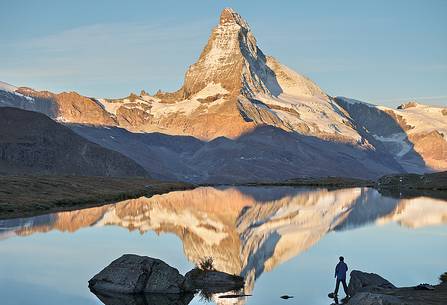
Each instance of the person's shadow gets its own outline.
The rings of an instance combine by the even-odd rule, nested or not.
[[[342,298],[340,301],[340,303],[338,298],[336,295],[334,298],[333,296],[333,301],[334,299],[333,303],[329,304],[331,305],[346,304],[349,299],[347,298],[349,297]]]
[[[329,305],[333,305],[340,304],[337,296],[333,297],[334,302]]]

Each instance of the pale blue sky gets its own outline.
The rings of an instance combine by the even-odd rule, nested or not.
[[[152,93],[159,89],[171,91],[180,88],[186,68],[196,60],[207,40],[212,27],[216,25],[220,11],[225,7],[233,7],[249,22],[261,48],[266,54],[274,56],[283,63],[312,79],[331,95],[343,95],[379,104],[394,106],[413,98],[429,104],[447,105],[447,0],[392,0],[360,1],[356,0],[298,1],[217,1],[205,0],[183,1],[92,1],[50,1],[0,0],[0,80],[14,84],[55,91],[74,90],[88,96],[107,97],[122,97],[142,89]]]

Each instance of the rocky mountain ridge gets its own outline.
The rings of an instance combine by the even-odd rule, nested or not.
[[[66,175],[109,176],[150,176],[140,165],[117,152],[107,149],[89,141],[78,135],[68,128],[54,121],[42,114],[15,108],[0,107],[0,175],[9,174],[29,174],[49,175],[53,174]]]

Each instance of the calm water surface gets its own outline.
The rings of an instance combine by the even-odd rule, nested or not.
[[[213,302],[219,304],[330,304],[327,294],[334,287],[333,270],[339,255],[344,255],[349,268],[378,273],[398,286],[413,285],[423,282],[437,283],[439,275],[447,269],[447,202],[423,197],[412,199],[395,199],[382,196],[374,189],[358,188],[338,190],[281,187],[265,188],[243,187],[221,188],[205,187],[187,191],[173,192],[148,198],[144,197],[101,207],[46,215],[30,218],[0,221],[0,296],[2,305],[103,304],[89,289],[86,282],[111,261],[125,253],[133,253],[160,258],[184,273],[188,271],[203,257],[212,256],[217,269],[243,275],[246,279],[245,292],[254,296],[240,299],[220,299],[214,295]],[[204,304],[206,301],[197,296],[189,304]],[[293,295],[295,299],[283,300],[278,297],[284,294]],[[126,305],[124,300],[113,305]]]

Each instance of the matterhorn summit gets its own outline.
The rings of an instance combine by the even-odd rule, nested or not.
[[[123,99],[119,101],[99,100],[110,113],[116,117],[118,124],[133,130],[146,131],[158,131],[178,135],[191,135],[204,140],[211,140],[220,136],[235,138],[252,131],[259,126],[266,125],[275,126],[287,131],[294,131],[327,139],[333,138],[347,142],[360,143],[361,138],[351,125],[349,116],[312,81],[280,63],[272,57],[266,56],[257,45],[256,39],[248,23],[236,12],[230,8],[225,8],[220,15],[219,23],[213,30],[197,62],[190,66],[185,75],[183,86],[174,93],[157,93],[154,97],[144,96]]]
[[[133,132],[160,132],[173,135],[187,135],[208,141],[222,136],[234,139],[251,132],[261,126],[273,126],[287,131],[350,143],[363,144],[362,138],[353,127],[349,115],[330,97],[312,81],[283,65],[277,60],[264,54],[258,46],[256,39],[247,21],[231,8],[225,8],[221,13],[218,24],[212,31],[207,43],[196,62],[186,71],[182,87],[174,93],[158,92],[153,97],[143,91],[140,95],[132,94],[125,98],[119,99],[87,98],[72,92],[57,94],[35,91],[28,88],[18,88],[16,93],[46,100],[41,103],[22,106],[27,109],[39,111],[46,111],[49,116],[64,122],[121,126]],[[55,108],[48,103],[49,99],[56,103]],[[7,106],[12,103],[4,102]]]

